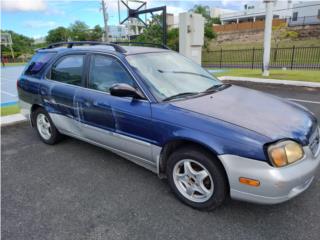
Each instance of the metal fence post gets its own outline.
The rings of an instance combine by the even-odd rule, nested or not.
[[[222,68],[222,47],[220,50],[220,68]]]
[[[255,49],[253,46],[252,57],[252,70],[254,67],[254,61],[255,53]]]
[[[295,53],[295,44],[292,49],[292,53],[291,62],[291,71],[293,68],[294,59]]]
[[[278,48],[278,44],[277,44],[275,49],[274,50],[274,60],[273,60],[275,67],[277,64],[276,65],[277,58]]]

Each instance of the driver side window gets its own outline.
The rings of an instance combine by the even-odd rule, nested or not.
[[[129,85],[134,86],[134,82],[132,78],[127,71],[126,71],[118,60],[112,57],[100,55],[92,55],[91,60],[89,74],[89,88],[105,92],[110,92],[110,87],[115,84],[121,83],[125,83]]]

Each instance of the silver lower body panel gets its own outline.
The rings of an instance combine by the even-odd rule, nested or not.
[[[226,170],[230,186],[230,192],[231,198],[251,202],[265,204],[274,204],[286,201],[298,195],[307,189],[311,184],[315,176],[315,173],[320,163],[320,153],[315,157],[307,146],[304,150],[306,154],[304,159],[285,167],[278,168],[270,166],[268,163],[264,162],[232,155],[220,155],[219,157]],[[256,187],[243,184],[239,182],[239,177],[244,177],[261,181],[260,182],[260,186]]]
[[[133,138],[120,134],[81,123],[81,122],[59,114],[50,113],[49,114],[57,129],[63,134],[76,138],[109,150],[125,158],[158,174],[159,172],[158,163],[161,150],[161,147]]]

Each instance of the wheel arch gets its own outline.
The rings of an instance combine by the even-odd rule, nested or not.
[[[30,111],[30,121],[33,128],[35,125],[34,121],[34,117],[33,115],[36,110],[40,108],[42,108],[44,107],[39,104],[36,103],[32,105]]]
[[[177,139],[172,139],[164,144],[164,145],[160,153],[158,166],[159,172],[159,176],[161,177],[165,177],[167,162],[170,155],[176,150],[183,147],[194,147],[198,148],[202,151],[204,151],[211,155],[212,157],[218,161],[224,171],[226,177],[228,181],[228,178],[227,173],[221,160],[219,159],[217,151],[213,148],[202,142],[197,141],[197,140],[186,138],[175,138]]]

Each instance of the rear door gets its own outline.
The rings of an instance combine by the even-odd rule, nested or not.
[[[43,99],[43,101],[47,106],[50,116],[59,130],[66,133],[74,135],[81,135],[79,124],[77,124],[78,116],[77,108],[75,108],[74,99],[76,92],[80,90],[84,83],[84,76],[85,54],[68,54],[58,59],[52,66],[47,75],[47,79],[41,82],[40,93]]]

